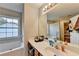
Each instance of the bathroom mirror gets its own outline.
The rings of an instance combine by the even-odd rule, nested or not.
[[[59,5],[55,8],[49,12],[47,14],[46,12],[47,18],[47,33],[48,37],[52,37],[56,38],[61,41],[65,42],[65,41],[72,44],[79,45],[79,38],[78,40],[79,36],[78,38],[79,33],[73,29],[74,30],[72,32],[69,32],[68,25],[69,27],[69,23],[70,19],[73,25],[74,25],[74,22],[76,25],[76,21],[78,21],[79,20],[75,20],[79,17],[79,14],[78,16],[79,11],[75,11],[73,10],[76,8],[72,7],[73,9],[67,9],[72,6],[72,5],[77,7],[78,9],[79,4],[61,4]],[[72,10],[72,14],[71,12]],[[62,6],[62,7],[61,8],[61,6]],[[60,8],[59,9],[59,7],[60,7]],[[66,10],[65,11],[65,9],[66,9]],[[77,22],[77,23],[78,23],[79,22]],[[73,27],[74,27],[75,26],[73,26]]]
[[[38,32],[39,35],[43,35],[47,37],[48,37],[48,42],[51,43],[52,43],[50,39],[52,38],[55,39],[59,40],[59,42],[66,42],[64,41],[68,42],[68,47],[66,49],[77,52],[78,54],[79,52],[78,53],[79,47],[79,31],[74,30],[74,26],[75,28],[75,29],[79,30],[79,25],[77,25],[79,21],[78,18],[79,20],[79,9],[78,11],[79,7],[79,4],[65,3],[67,4],[63,3],[58,3],[58,4],[54,6],[56,7],[53,6],[52,8],[46,9],[47,10],[43,12],[45,13],[41,13],[44,11],[42,11],[45,5],[41,6],[39,10],[40,10],[39,15],[40,13],[38,24],[38,30],[39,34]],[[70,20],[73,25],[72,26],[73,30],[69,32],[69,28],[68,30],[69,24],[69,22]],[[55,43],[55,40],[52,42]],[[46,7],[48,5],[47,3]]]

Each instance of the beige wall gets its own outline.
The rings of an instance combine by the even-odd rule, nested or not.
[[[25,39],[27,39],[27,40],[31,37],[38,35],[38,9],[34,7],[33,7],[29,4],[25,4],[24,7],[24,29]]]
[[[25,4],[24,7],[24,38],[26,42],[29,38],[30,38],[35,36],[39,34],[40,35],[47,35],[47,15],[42,15],[44,16],[40,15],[40,9],[35,7],[30,4]]]
[[[32,6],[33,5],[26,3],[28,4],[24,4],[24,25],[23,23],[24,27],[24,41],[26,49],[27,49],[27,42],[29,38],[30,40],[30,38],[38,35],[38,9],[37,8]]]
[[[47,15],[42,15],[44,16],[40,16],[39,19],[39,29],[38,27],[39,31],[39,35],[45,35],[46,37],[47,33]]]

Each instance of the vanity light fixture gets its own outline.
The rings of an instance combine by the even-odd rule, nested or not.
[[[43,8],[43,12],[45,12],[52,7],[52,3],[50,3]]]
[[[47,9],[47,5],[43,8],[43,12],[45,12]]]
[[[56,5],[58,3],[50,3],[45,6],[44,7],[42,10],[44,12],[48,11],[50,9]]]

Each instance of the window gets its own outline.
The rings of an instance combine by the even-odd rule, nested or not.
[[[9,38],[14,37],[19,37],[19,33],[18,35],[19,31],[19,22],[18,18],[15,18],[11,17],[13,18],[9,17],[2,17],[1,15],[0,20],[0,38],[7,38],[11,37]]]

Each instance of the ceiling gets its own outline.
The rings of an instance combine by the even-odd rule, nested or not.
[[[19,12],[23,12],[23,3],[0,3],[0,7],[8,9]],[[42,3],[30,3],[31,5],[37,8],[39,8],[44,4]]]
[[[23,12],[23,4],[21,3],[0,3],[0,7],[8,9],[19,12]]]
[[[22,13],[23,11],[23,3],[0,3],[0,7],[8,9]],[[43,4],[44,3],[30,3],[33,7],[40,8]]]
[[[50,12],[46,15],[48,15],[47,19],[48,17],[48,20],[51,20],[64,16],[77,14],[79,13],[79,4],[77,3],[62,3],[64,4],[59,4],[55,7],[57,8],[55,8]]]

